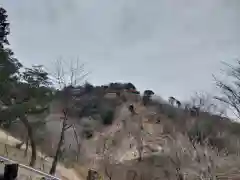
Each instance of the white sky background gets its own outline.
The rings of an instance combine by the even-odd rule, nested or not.
[[[18,58],[24,65],[43,64],[51,69],[54,61],[61,56],[65,60],[79,58],[82,62],[86,62],[86,71],[92,71],[88,78],[93,84],[102,84],[119,81],[132,82],[139,90],[151,89],[164,98],[174,96],[181,100],[188,98],[193,91],[203,90],[214,93],[214,88],[212,74],[217,74],[222,66],[220,61],[232,61],[240,56],[240,0],[1,0],[0,4],[7,9],[11,26],[11,35],[9,39],[13,50]]]

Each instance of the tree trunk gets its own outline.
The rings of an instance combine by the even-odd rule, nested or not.
[[[24,157],[27,157],[28,148],[29,146],[29,141],[27,136],[26,143],[25,142],[26,145],[24,153]]]
[[[56,153],[53,160],[51,169],[50,170],[49,174],[54,175],[56,171],[56,167],[59,159],[61,155],[61,148],[64,142],[64,138],[65,128],[66,124],[65,123],[66,120],[64,119],[63,123],[60,137],[57,148]]]
[[[79,155],[81,150],[81,143],[79,142],[78,135],[75,129],[75,127],[73,127],[74,132],[74,136],[76,140],[77,146],[76,160],[78,163],[79,159]],[[70,145],[71,145],[71,144],[70,143]],[[69,148],[70,150],[70,147]]]
[[[26,128],[28,132],[28,138],[29,138],[32,151],[31,158],[29,165],[30,167],[34,167],[36,160],[36,146],[33,135],[33,131],[31,126],[28,121],[26,117],[24,116],[25,117],[21,117],[20,119]]]

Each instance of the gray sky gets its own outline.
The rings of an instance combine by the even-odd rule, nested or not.
[[[43,64],[50,68],[55,60],[61,56],[65,60],[77,58],[86,63],[86,70],[92,72],[88,80],[95,84],[101,84],[109,82],[122,81],[131,82],[137,86],[141,91],[145,89],[152,89],[158,94],[165,98],[169,96],[174,96],[180,99],[185,99],[194,91],[198,90],[213,91],[212,73],[218,73],[222,66],[220,61],[231,61],[240,56],[240,0],[100,0],[0,0],[3,7],[7,9],[11,26],[11,35],[9,39],[13,50],[20,61],[26,65],[37,64]]]

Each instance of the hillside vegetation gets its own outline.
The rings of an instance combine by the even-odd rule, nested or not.
[[[108,180],[108,176],[112,176],[112,179],[123,179],[127,176],[137,176],[136,178],[148,179],[157,177],[161,179],[180,179],[182,175],[185,179],[208,178],[217,178],[217,176],[226,177],[233,174],[237,174],[235,167],[238,167],[239,139],[239,134],[240,124],[239,124],[219,115],[214,115],[200,110],[198,114],[194,113],[190,110],[166,103],[157,102],[150,99],[146,105],[143,101],[144,98],[139,95],[123,89],[114,94],[112,88],[111,92],[105,87],[105,92],[101,95],[95,96],[95,90],[82,94],[82,98],[71,98],[71,112],[68,119],[75,126],[74,130],[70,128],[65,133],[65,140],[62,150],[61,161],[65,163],[67,167],[73,167],[80,170],[81,174],[86,174],[88,168],[94,168],[103,176]],[[34,136],[45,139],[38,144],[39,148],[50,156],[54,156],[57,146],[57,141],[61,132],[61,121],[58,120],[61,114],[56,107],[59,102],[53,102],[54,106],[46,117],[48,121],[45,128],[41,128],[40,133]],[[8,129],[17,137],[21,134],[14,130],[14,127],[20,128],[21,124],[14,124]],[[54,126],[47,126],[52,121],[58,121]],[[52,148],[48,148],[50,143],[55,144]],[[74,135],[78,136],[76,140]],[[58,131],[55,129],[59,127]]]

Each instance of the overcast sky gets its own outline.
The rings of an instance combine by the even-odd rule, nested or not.
[[[218,73],[222,66],[220,61],[231,61],[240,56],[240,0],[235,0],[0,0],[3,7],[7,9],[11,26],[11,35],[9,39],[13,50],[20,61],[26,65],[37,64],[43,64],[51,69],[54,61],[61,56],[65,60],[78,58],[86,63],[86,71],[93,72],[88,76],[89,81],[95,84],[101,84],[109,82],[122,81],[131,82],[137,86],[140,90],[151,89],[163,97],[174,96],[181,100],[187,98],[193,91],[202,90],[213,91],[213,82],[212,73]]]

